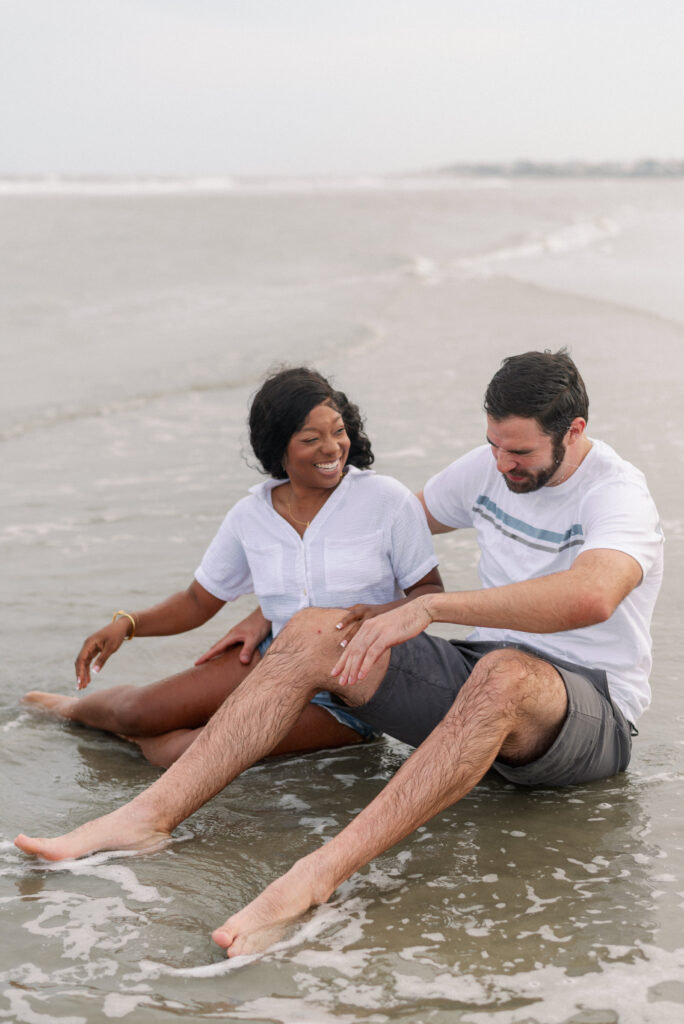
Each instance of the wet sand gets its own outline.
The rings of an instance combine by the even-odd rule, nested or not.
[[[528,183],[465,194],[464,190],[170,198],[3,197],[0,264],[11,288],[0,301],[0,322],[12,373],[3,383],[2,448],[7,485],[0,532],[3,555],[3,667],[0,682],[1,777],[0,892],[3,908],[0,1014],[27,1024],[41,1014],[55,1021],[214,1019],[290,1022],[421,1022],[626,1024],[677,1019],[684,1011],[684,956],[680,928],[684,869],[679,623],[683,561],[681,417],[683,311],[674,268],[682,265],[681,183]],[[18,703],[29,688],[75,693],[72,664],[83,637],[119,607],[142,605],[187,584],[224,510],[258,478],[244,458],[246,408],[262,370],[275,361],[316,362],[364,407],[380,470],[415,486],[483,438],[482,390],[502,356],[514,351],[568,344],[586,378],[592,402],[590,430],[645,470],[667,531],[666,579],[655,621],[654,708],[640,721],[631,769],[616,780],[566,791],[522,793],[489,776],[470,796],[359,873],[264,956],[226,963],[209,932],[293,862],[344,825],[396,769],[408,750],[388,740],[366,747],[270,763],[249,772],[178,830],[169,849],[140,857],[101,854],[63,866],[24,858],[10,843],[16,832],[57,833],[115,807],[158,775],[129,744],[30,712]],[[195,635],[125,644],[94,685],[151,681],[191,661],[251,604],[244,600]],[[443,576],[450,587],[475,585],[476,551],[467,534],[437,538]]]

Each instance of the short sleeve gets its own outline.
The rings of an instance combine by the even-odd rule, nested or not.
[[[233,509],[226,516],[218,531],[207,549],[195,574],[196,580],[210,593],[221,600],[230,601],[243,594],[252,593],[254,589],[251,575],[243,544],[237,535],[234,525]]]
[[[399,587],[404,590],[412,586],[421,579],[438,564],[424,512],[419,500],[410,491],[406,493],[393,518],[390,537],[392,566]]]
[[[594,488],[583,501],[583,517],[585,525],[585,539],[582,550],[610,549],[622,551],[633,557],[641,566],[644,576],[652,567],[658,558],[663,542],[663,535],[656,507],[645,485],[639,486],[639,481],[615,480],[608,487]]]
[[[424,488],[423,495],[428,510],[434,519],[445,526],[453,528],[465,528],[473,525],[472,506],[477,494],[473,494],[473,481],[482,479],[483,456],[489,458],[488,446],[481,446],[452,463],[443,470],[428,480]]]

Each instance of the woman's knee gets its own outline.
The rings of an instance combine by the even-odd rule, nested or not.
[[[155,715],[155,711],[145,687],[138,687],[131,685],[121,687],[114,697],[112,710],[116,720],[116,731],[125,736],[146,736],[154,734],[153,724]]]

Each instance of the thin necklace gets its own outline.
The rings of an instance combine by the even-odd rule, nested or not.
[[[302,521],[296,518],[293,513],[291,504],[288,500],[286,503],[288,508],[290,517],[293,521],[299,525],[303,525],[307,529],[310,527],[312,520],[306,521]],[[318,514],[319,509],[315,514]]]
[[[292,506],[290,500],[284,499],[288,509],[290,518],[299,525],[304,526],[305,530],[309,528],[314,518],[319,513],[330,496],[338,485],[327,494],[326,494],[323,501],[310,520],[306,521],[299,520],[294,514],[292,510]]]
[[[573,471],[579,467],[579,464],[575,465],[567,465],[565,471],[558,480],[554,482],[553,486],[557,486],[564,482],[568,475],[571,469]]]
[[[570,474],[571,470],[573,473],[582,463],[591,448],[591,444],[585,451],[577,464],[570,464],[566,466],[565,471],[561,476],[559,480],[554,483],[553,486],[557,486],[565,481]]]

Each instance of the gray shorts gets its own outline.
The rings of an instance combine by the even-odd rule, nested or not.
[[[497,760],[492,767],[509,781],[526,786],[564,786],[609,777],[626,769],[630,759],[632,726],[611,702],[605,672],[559,660],[551,661],[532,647],[499,643],[449,641],[423,634],[392,649],[389,668],[383,681],[369,703],[353,708],[354,715],[369,725],[411,745],[418,746],[445,716],[480,658],[491,651],[513,646],[552,665],[562,678],[567,692],[568,708],[565,721],[557,738],[549,750],[534,762],[516,768]],[[334,696],[333,701],[345,705]]]

